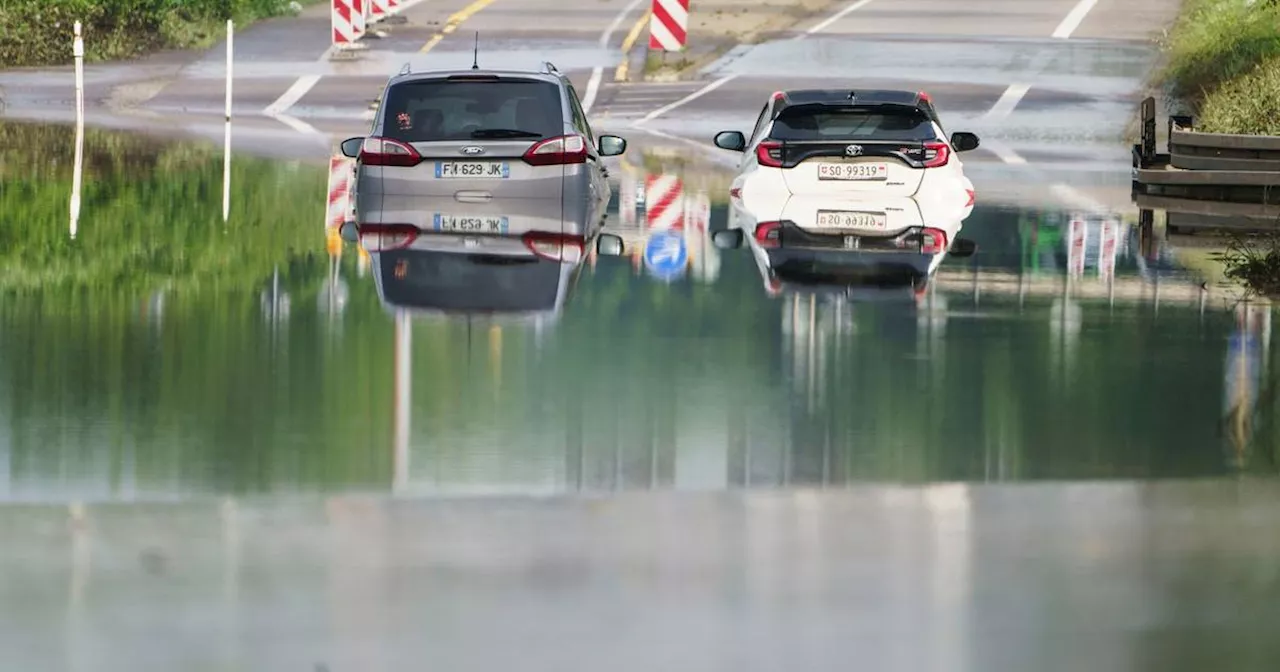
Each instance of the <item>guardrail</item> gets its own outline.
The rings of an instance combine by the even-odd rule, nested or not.
[[[1260,228],[1274,228],[1274,216],[1280,203],[1280,137],[1196,132],[1192,116],[1170,115],[1168,119],[1168,153],[1156,153],[1156,119],[1154,98],[1148,97],[1141,104],[1141,135],[1139,143],[1133,146],[1132,178],[1134,198],[1148,207],[1158,207],[1174,211],[1208,214],[1205,204],[1233,204],[1238,207],[1214,208],[1224,215],[1257,218]]]

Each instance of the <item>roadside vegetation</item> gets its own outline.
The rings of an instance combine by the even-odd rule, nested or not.
[[[1173,95],[1189,104],[1195,115],[1198,129],[1211,132],[1280,135],[1280,0],[1185,0],[1182,14],[1167,38],[1168,61],[1164,75]]]
[[[1270,234],[1259,236],[1234,236],[1224,252],[1218,255],[1227,279],[1238,283],[1251,292],[1272,299],[1280,299],[1280,234]]]
[[[72,27],[75,21],[82,22],[87,61],[134,58],[156,50],[209,47],[224,35],[226,19],[234,19],[239,27],[264,18],[293,14],[302,5],[315,4],[317,0],[139,0],[3,0],[0,4],[0,68],[65,64],[72,61]]]

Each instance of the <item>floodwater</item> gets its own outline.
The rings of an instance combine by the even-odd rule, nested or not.
[[[584,660],[621,669],[844,669],[850,659],[878,669],[995,670],[1270,669],[1277,656],[1279,430],[1269,307],[1247,303],[1189,273],[1179,250],[1137,227],[1138,211],[1076,219],[1058,207],[1024,208],[979,201],[963,227],[979,254],[945,262],[926,292],[909,300],[790,289],[774,296],[748,252],[714,248],[709,232],[725,226],[724,177],[713,168],[630,152],[621,180],[678,179],[692,202],[683,234],[686,263],[672,269],[641,253],[589,259],[561,307],[524,320],[400,315],[380,301],[370,257],[326,234],[326,167],[236,157],[229,221],[221,219],[222,158],[218,149],[89,131],[80,218],[70,236],[71,151],[64,128],[0,125],[0,501],[0,662],[21,670],[396,669],[432,663],[443,669],[585,669]],[[628,188],[610,207],[614,231],[642,251],[648,218]],[[523,495],[593,495],[532,502]],[[444,502],[433,495],[500,495]]]

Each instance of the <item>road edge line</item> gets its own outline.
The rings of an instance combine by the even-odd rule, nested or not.
[[[631,52],[638,42],[641,33],[651,19],[652,13],[652,8],[648,8],[636,21],[624,39],[621,48],[623,58],[615,70],[614,75],[614,82],[624,82],[628,80]]]
[[[631,0],[615,17],[602,33],[599,43],[601,49],[607,49],[613,35],[623,23],[628,15],[646,0]],[[590,75],[584,95],[580,102],[584,116],[589,112],[597,97],[603,76],[603,66],[595,66]]]

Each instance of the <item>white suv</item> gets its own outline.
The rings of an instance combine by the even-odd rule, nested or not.
[[[731,197],[747,192],[762,195],[773,191],[798,196],[847,196],[865,193],[869,195],[911,197],[922,191],[965,185],[972,190],[957,154],[979,147],[978,136],[960,131],[947,138],[929,96],[925,93],[894,90],[830,90],[790,90],[773,94],[762,109],[750,138],[737,131],[724,131],[714,136],[717,147],[744,153],[731,189]]]

